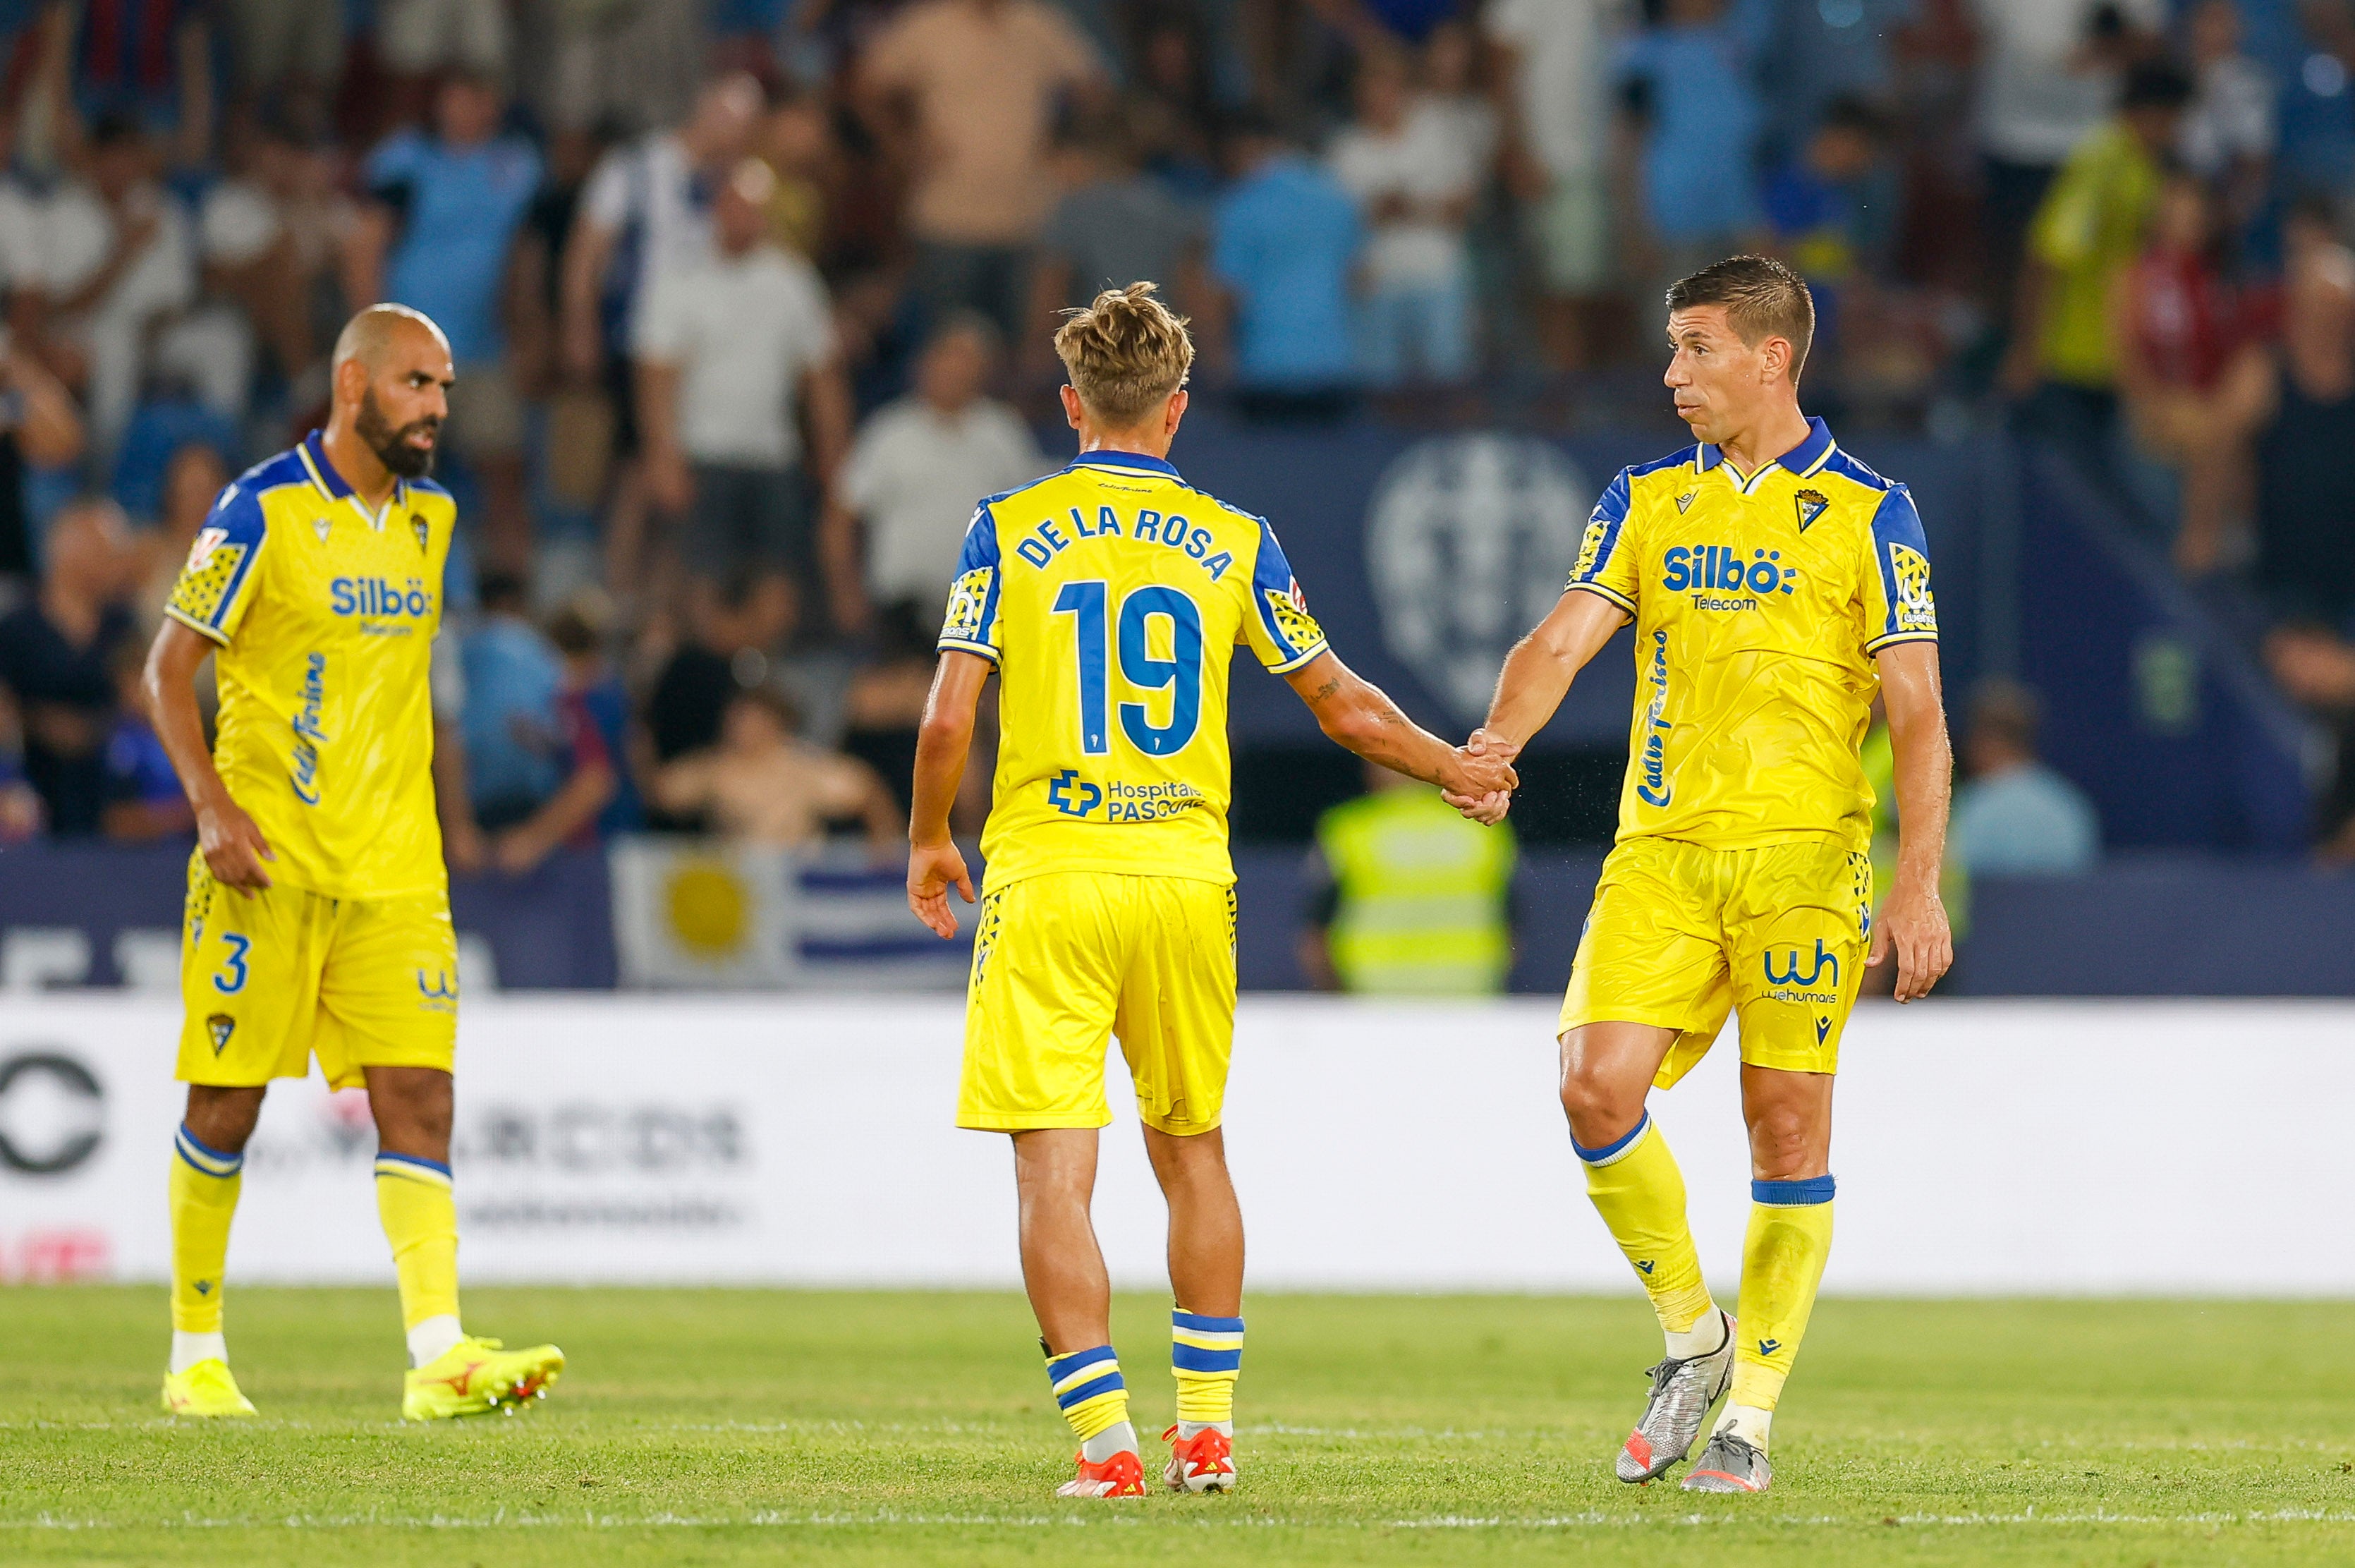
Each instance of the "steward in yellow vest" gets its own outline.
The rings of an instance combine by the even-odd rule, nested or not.
[[[1513,959],[1508,894],[1518,851],[1509,827],[1484,828],[1462,817],[1432,788],[1382,769],[1369,768],[1370,793],[1328,810],[1317,823],[1317,843],[1331,880],[1330,895],[1313,917],[1302,957],[1320,986],[1371,994],[1478,995],[1501,992]]]

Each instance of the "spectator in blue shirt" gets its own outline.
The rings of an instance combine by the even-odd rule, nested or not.
[[[1286,141],[1270,120],[1254,113],[1237,125],[1231,148],[1238,180],[1213,209],[1211,272],[1231,300],[1233,371],[1239,403],[1248,414],[1273,418],[1332,416],[1346,410],[1356,377],[1350,280],[1365,233],[1355,203],[1331,174]]]
[[[174,768],[150,720],[141,684],[146,651],[133,639],[118,645],[109,661],[118,704],[104,750],[101,830],[107,838],[120,842],[142,842],[194,833],[194,816]]]
[[[541,160],[526,139],[499,133],[504,101],[486,80],[459,74],[445,82],[437,97],[433,134],[405,128],[377,147],[364,170],[370,202],[351,240],[354,292],[361,301],[393,299],[432,317],[449,339],[458,380],[451,391],[447,444],[482,483],[486,505],[485,553],[492,566],[517,571],[529,564],[530,535],[523,464],[524,410],[509,357],[509,328],[534,341],[538,336],[538,298],[515,278],[518,234],[540,184]]]
[[[2015,682],[1998,678],[1983,682],[1974,694],[1963,753],[1969,777],[1955,797],[1952,840],[1956,858],[1973,876],[2069,874],[2088,869],[2100,856],[2098,814],[2083,791],[2037,758],[2034,741],[2041,708],[2032,692]]]
[[[564,684],[559,705],[578,722],[592,727],[613,767],[616,787],[597,818],[595,828],[600,837],[637,831],[645,827],[645,803],[627,763],[632,749],[633,704],[627,687],[607,654],[606,636],[589,602],[576,601],[561,608],[550,620],[548,635],[563,660]]]
[[[1833,102],[1798,156],[1781,166],[1764,183],[1764,208],[1777,253],[1806,279],[1815,298],[1817,319],[1816,352],[1827,366],[1838,362],[1845,347],[1845,311],[1852,290],[1869,293],[1874,283],[1886,277],[1895,241],[1901,181],[1890,152],[1892,129],[1884,114],[1864,99],[1842,98]]]
[[[1771,16],[1770,0],[1742,0],[1730,10],[1726,0],[1668,0],[1663,22],[1631,37],[1620,57],[1618,76],[1641,138],[1642,214],[1658,248],[1655,267],[1669,282],[1742,249],[1761,227],[1754,165],[1765,112],[1754,82],[1754,67]]]
[[[459,653],[465,688],[457,737],[463,763],[436,766],[463,784],[464,802],[444,796],[445,826],[452,867],[470,873],[488,864],[510,874],[525,874],[563,845],[593,843],[596,822],[617,791],[618,771],[593,717],[567,688],[565,663],[557,647],[529,620],[524,581],[512,574],[487,574],[479,588],[483,620],[464,640]]]

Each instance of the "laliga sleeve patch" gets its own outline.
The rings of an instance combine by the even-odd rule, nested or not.
[[[941,635],[943,641],[985,642],[983,624],[996,570],[990,567],[980,567],[963,573],[953,584]]]
[[[1324,641],[1325,635],[1316,621],[1306,610],[1305,595],[1295,579],[1285,590],[1264,588],[1263,593],[1276,629],[1293,653],[1302,652]]]
[[[1905,544],[1891,541],[1888,546],[1896,592],[1893,607],[1894,630],[1900,633],[1934,633],[1937,630],[1934,601],[1930,587],[1930,563],[1925,557]]]

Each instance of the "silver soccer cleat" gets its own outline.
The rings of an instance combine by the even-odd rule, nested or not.
[[[1714,1433],[1695,1466],[1681,1481],[1683,1489],[1717,1493],[1756,1493],[1767,1490],[1771,1483],[1771,1468],[1765,1453],[1732,1432],[1723,1430]]]
[[[1714,1352],[1686,1360],[1666,1359],[1647,1371],[1653,1385],[1645,1413],[1618,1454],[1615,1464],[1616,1478],[1633,1485],[1648,1482],[1685,1457],[1699,1435],[1710,1410],[1731,1384],[1735,1356],[1735,1323],[1720,1309],[1718,1313],[1724,1328],[1724,1343]]]

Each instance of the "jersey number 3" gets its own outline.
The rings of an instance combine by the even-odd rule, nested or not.
[[[1168,723],[1154,726],[1145,702],[1120,703],[1119,724],[1132,746],[1150,756],[1167,756],[1184,749],[1199,728],[1203,624],[1199,607],[1182,590],[1154,584],[1131,592],[1119,603],[1116,620],[1118,670],[1124,683],[1141,693],[1169,688],[1172,695]],[[1109,679],[1114,620],[1105,581],[1094,580],[1065,582],[1053,604],[1054,613],[1074,617],[1082,751],[1091,756],[1109,752]],[[1150,624],[1158,616],[1170,623],[1170,658],[1156,657],[1149,650]]]

